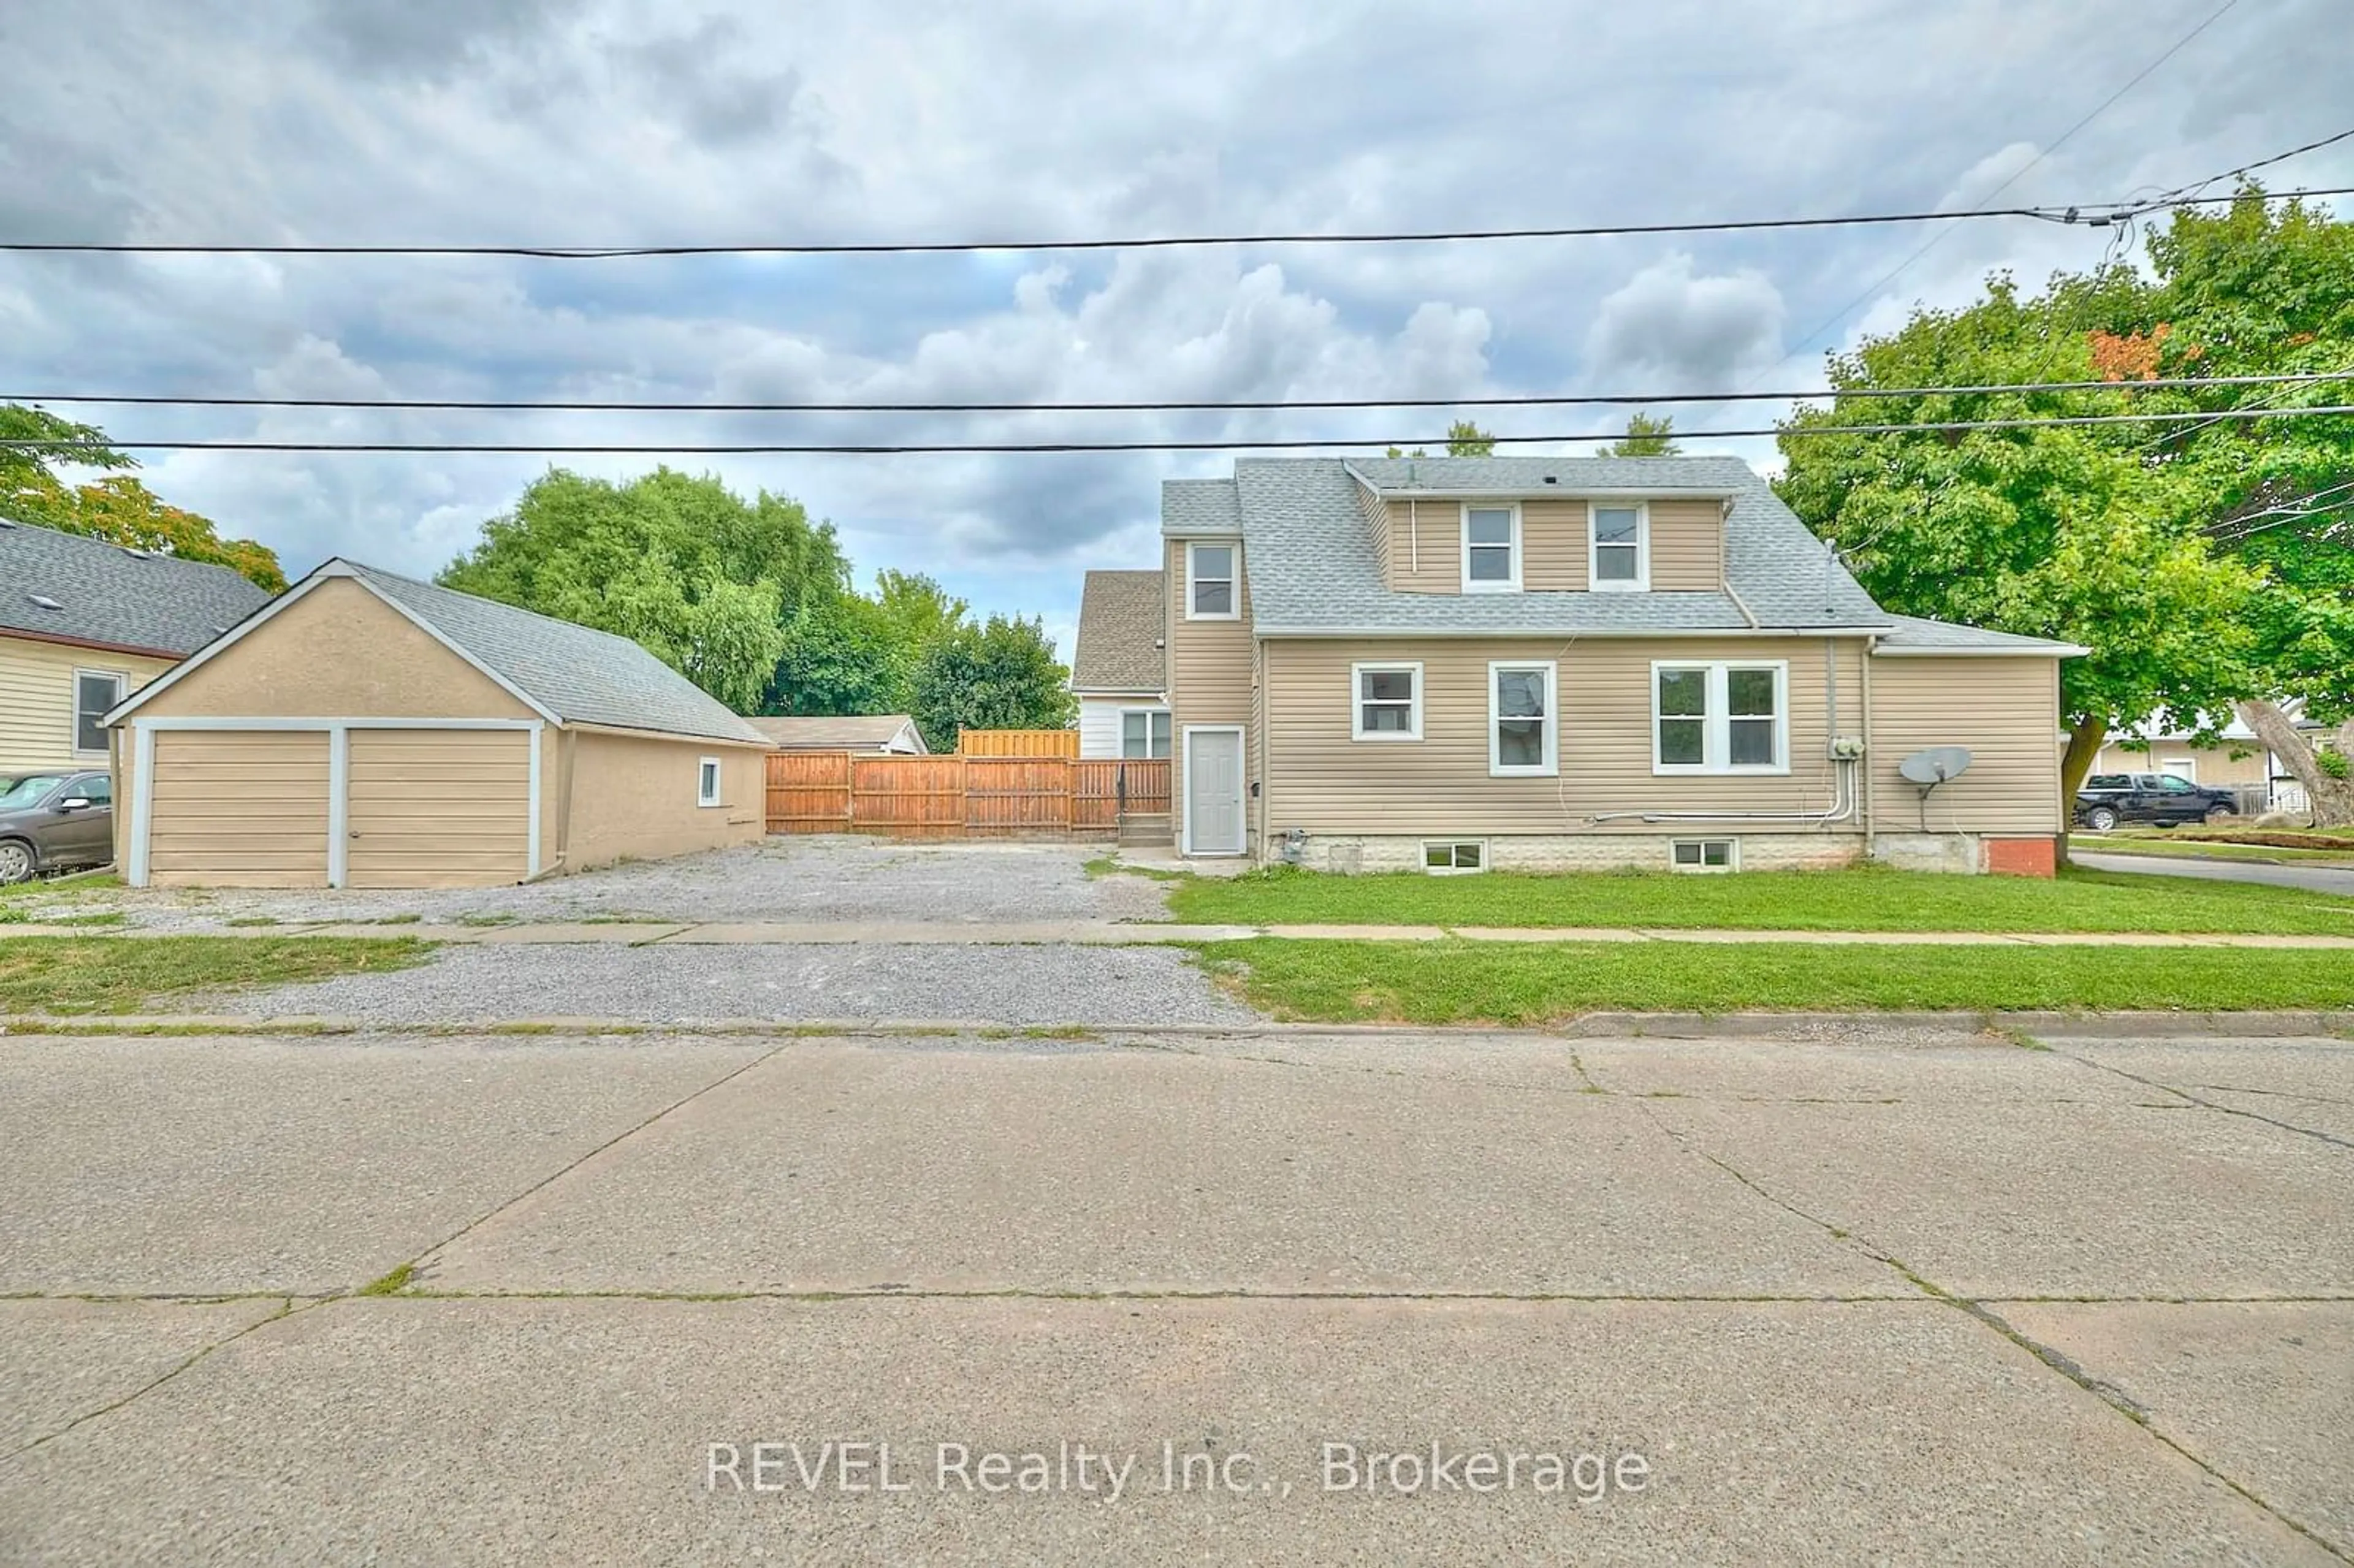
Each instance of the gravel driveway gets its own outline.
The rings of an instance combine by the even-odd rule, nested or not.
[[[375,920],[411,915],[430,922],[459,920],[568,921],[598,916],[632,916],[684,921],[933,921],[986,923],[1065,919],[1155,920],[1167,918],[1161,887],[1148,878],[1130,875],[1088,876],[1084,865],[1107,850],[1087,844],[988,842],[907,843],[845,836],[771,837],[754,844],[674,859],[617,865],[524,886],[405,891],[106,889],[28,896],[20,901],[31,916],[121,910],[140,928],[194,932],[219,928],[228,923]]]
[[[1223,994],[1177,949],[1153,947],[904,945],[645,947],[567,945],[448,947],[424,967],[388,973],[358,974],[219,998],[209,1008],[248,1016],[317,1015],[360,1018],[373,1024],[596,1016],[672,1025],[748,1018],[787,1022],[865,1019],[957,1021],[1025,1025],[1108,1023],[1251,1023],[1260,1015]]]

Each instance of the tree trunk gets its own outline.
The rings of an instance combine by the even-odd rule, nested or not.
[[[2323,770],[2314,746],[2277,705],[2267,700],[2248,700],[2234,704],[2238,715],[2268,750],[2274,754],[2306,790],[2314,827],[2339,827],[2354,824],[2354,779],[2339,779]],[[2354,756],[2354,721],[2339,728],[2338,742],[2340,756]]]
[[[2070,863],[2067,832],[2073,821],[2074,801],[2106,738],[2106,720],[2093,715],[2080,718],[2070,730],[2067,746],[2062,757],[2061,803],[2062,824],[2058,844],[2057,863],[2063,867]]]

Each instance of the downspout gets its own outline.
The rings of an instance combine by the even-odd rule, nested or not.
[[[1862,656],[1861,684],[1862,726],[1865,752],[1861,826],[1865,838],[1865,852],[1869,858],[1874,825],[1874,785],[1870,763],[1877,747],[1873,729],[1871,672],[1879,636],[1875,633],[1867,637]]]

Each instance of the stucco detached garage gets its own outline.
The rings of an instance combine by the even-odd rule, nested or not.
[[[765,758],[772,744],[748,723],[631,641],[339,559],[331,561],[111,713],[118,784],[117,857],[132,885],[375,888],[491,885],[638,858],[680,854],[756,839],[765,832]]]

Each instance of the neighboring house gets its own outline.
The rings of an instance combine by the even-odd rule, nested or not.
[[[1070,686],[1079,701],[1080,756],[1084,758],[1164,758],[1172,756],[1173,735],[1166,691],[1167,589],[1161,571],[1099,570],[1086,573]]]
[[[2304,788],[2235,715],[2217,731],[2218,740],[2200,743],[2190,734],[2146,720],[2128,733],[2114,735],[2103,746],[2090,772],[2094,774],[2158,771],[2210,788],[2230,788],[2250,792],[2262,790],[2270,810],[2304,810]],[[2299,729],[2313,736],[2325,727],[2302,716],[2302,703],[2292,698],[2282,705]]]
[[[109,766],[105,715],[119,703],[262,605],[269,594],[232,570],[0,519],[0,773]]]
[[[844,750],[874,754],[927,755],[929,750],[911,716],[905,715],[831,716],[754,716],[748,721],[783,750]]]
[[[767,737],[634,641],[336,558],[107,715],[118,730],[117,857],[132,885],[398,887],[490,885],[631,858],[673,855],[758,838],[764,832]]]
[[[1910,866],[2051,874],[2063,821],[2058,764],[2059,661],[2083,649],[1883,612],[1746,463],[1731,458],[1538,458],[1239,461],[1231,478],[1163,484],[1165,687],[1173,717],[1182,850],[1342,870],[1634,866],[1698,870],[1834,865],[1870,856]],[[1941,746],[1969,749],[1968,769],[1925,796],[1899,768],[1913,754]]]

